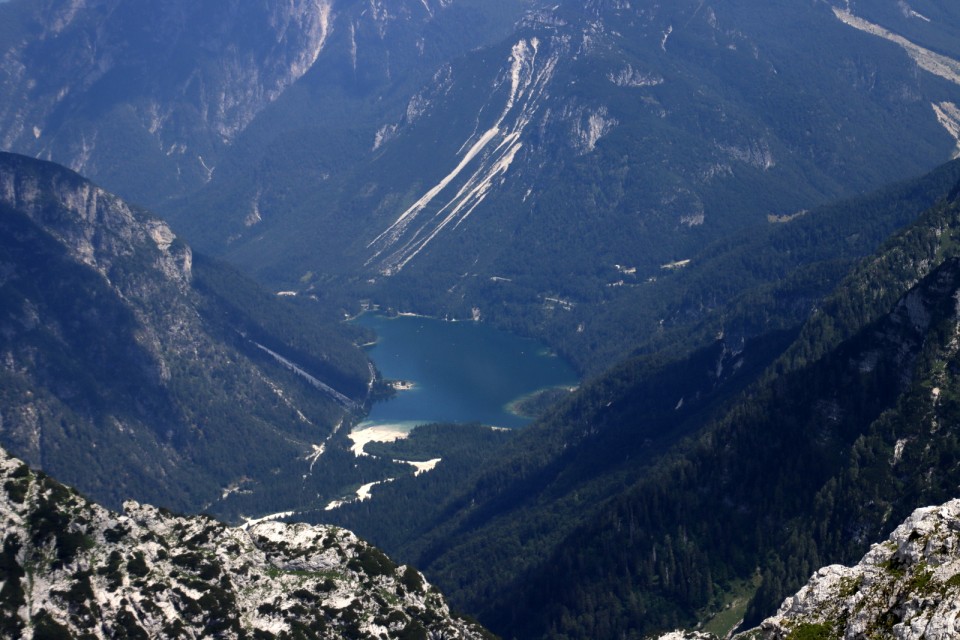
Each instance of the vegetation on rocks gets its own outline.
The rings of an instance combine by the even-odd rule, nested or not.
[[[493,638],[486,631],[451,614],[442,596],[411,566],[400,566],[350,532],[335,527],[262,523],[246,528],[231,528],[208,517],[181,517],[164,510],[128,501],[121,514],[104,509],[0,450],[0,537],[0,632],[4,637],[41,638],[202,637],[243,638],[441,638],[479,640]]]

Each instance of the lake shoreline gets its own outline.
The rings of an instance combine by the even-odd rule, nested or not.
[[[501,330],[482,322],[441,320],[407,312],[391,316],[370,309],[357,319],[357,324],[377,334],[376,343],[366,352],[379,373],[385,399],[373,403],[367,416],[367,421],[380,424],[409,423],[476,423],[511,428],[523,427],[532,419],[522,412],[522,405],[532,403],[528,396],[541,397],[545,390],[579,385],[579,377],[571,365],[541,342]]]

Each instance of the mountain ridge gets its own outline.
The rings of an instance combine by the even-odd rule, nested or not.
[[[449,40],[426,41],[433,24],[449,15],[474,17],[479,34],[467,29],[468,41],[502,20],[496,12],[469,0],[446,2],[408,0],[388,7],[378,4],[367,12],[357,5],[329,0],[299,0],[281,5],[168,3],[144,8],[116,0],[61,0],[37,5],[15,2],[0,7],[11,25],[18,25],[2,43],[7,49],[0,80],[8,98],[0,103],[0,147],[59,162],[98,180],[123,196],[151,207],[208,183],[240,137],[260,115],[278,103],[305,76],[328,64],[336,68],[323,85],[333,93],[349,78],[355,86],[382,84],[382,76],[411,74],[409,59],[431,58],[448,47],[455,50],[463,44]],[[394,62],[381,54],[386,40],[397,48]],[[129,166],[117,161],[117,155],[129,159]]]
[[[72,162],[164,206],[167,224],[50,165],[0,156],[0,443],[116,506],[127,492],[236,520],[257,513],[316,515],[324,504],[393,468],[390,445],[377,446],[379,458],[354,458],[342,444],[378,381],[355,347],[359,333],[335,323],[362,304],[479,319],[545,338],[589,372],[623,361],[554,407],[530,429],[471,452],[477,430],[444,435],[440,426],[412,435],[407,447],[442,446],[456,452],[425,479],[400,478],[371,501],[343,507],[334,517],[357,520],[448,588],[454,602],[516,637],[629,637],[704,620],[737,600],[748,624],[758,623],[824,561],[850,561],[916,506],[946,500],[957,485],[957,292],[960,288],[957,162],[874,198],[822,208],[812,205],[927,169],[956,153],[960,128],[959,12],[924,0],[899,5],[679,2],[496,3],[289,3],[291,23],[267,19],[247,36],[241,18],[278,16],[252,5],[221,25],[211,6],[163,5],[150,16],[195,16],[200,39],[173,19],[159,30],[188,63],[137,79],[156,40],[96,49],[108,57],[83,57],[87,75],[67,65],[31,88],[30,76],[65,52],[138,34],[137,11],[122,0],[45,1],[69,14],[26,48],[7,48],[0,77],[0,135],[15,130],[31,154],[57,136]],[[291,295],[281,301],[178,240],[169,225]],[[42,96],[43,126],[26,122],[30,90]],[[102,34],[82,26],[110,8],[130,22],[104,22]],[[12,21],[0,28],[0,42],[26,37]],[[485,18],[456,30],[453,10]],[[934,205],[883,245],[880,239]],[[190,142],[163,137],[180,126]],[[109,58],[131,53],[127,68]]]
[[[935,75],[914,86],[921,71],[900,47],[842,24],[825,4],[809,8],[687,3],[666,7],[589,4],[536,8],[508,38],[454,60],[422,92],[430,97],[416,121],[402,125],[355,174],[283,187],[285,202],[259,223],[241,229],[239,218],[260,189],[245,182],[246,195],[228,201],[236,221],[218,230],[173,212],[170,218],[221,238],[208,237],[228,259],[251,267],[259,278],[301,291],[338,288],[346,306],[358,298],[439,317],[469,317],[476,307],[486,321],[542,337],[579,360],[616,325],[605,308],[628,304],[633,292],[669,275],[664,265],[684,265],[713,243],[799,213],[841,195],[850,196],[929,169],[949,158],[956,143],[928,103],[951,102],[960,87]],[[896,140],[895,148],[930,152],[930,161],[893,171],[883,146]],[[771,25],[779,25],[822,45],[793,52]],[[335,238],[329,252],[316,252],[314,238]],[[531,90],[509,101],[513,78]],[[892,131],[893,120],[918,128],[911,133]],[[841,106],[822,96],[844,96]]]
[[[363,299],[440,317],[472,317],[474,309],[496,325],[543,338],[591,372],[624,353],[595,353],[595,344],[621,344],[627,337],[606,309],[630,307],[636,291],[666,276],[665,265],[683,265],[716,242],[771,220],[787,220],[821,203],[928,170],[955,152],[954,105],[960,104],[960,87],[897,43],[843,23],[836,7],[942,57],[957,58],[949,43],[959,17],[947,9],[906,13],[827,2],[804,7],[751,2],[728,5],[687,1],[667,7],[651,3],[433,2],[367,6],[338,0],[263,10],[166,5],[147,14],[164,37],[127,38],[142,31],[144,18],[121,0],[80,3],[52,0],[42,10],[71,18],[44,23],[43,13],[21,2],[3,4],[10,21],[3,80],[12,88],[0,111],[0,134],[21,136],[6,146],[81,167],[112,190],[154,207],[196,248],[225,257],[276,289],[329,296],[335,306],[353,314]],[[83,59],[60,66],[84,72],[29,85],[71,47],[83,47]],[[243,111],[245,125],[224,144],[214,124]],[[46,116],[21,114],[30,101],[57,107]],[[113,10],[98,30],[91,27],[107,9]]]
[[[350,331],[306,304],[296,304],[266,293],[234,271],[195,254],[163,222],[56,164],[0,153],[0,224],[5,229],[0,245],[2,315],[0,319],[2,443],[21,456],[114,507],[132,496],[184,510],[223,509],[229,503],[225,517],[263,513],[264,506],[238,506],[260,491],[279,491],[279,478],[299,477],[312,466],[307,458],[365,403],[373,372]],[[332,494],[340,490],[332,470],[324,480]],[[292,360],[310,379],[288,369]],[[280,503],[291,506],[298,498],[287,495]],[[239,458],[229,453],[241,445]]]
[[[129,637],[316,638],[384,638],[437,637],[471,639],[493,638],[486,630],[452,615],[441,595],[412,567],[400,566],[350,532],[334,527],[260,523],[233,529],[204,516],[187,517],[131,501],[123,504],[123,513],[110,512],[46,476],[34,472],[0,448],[0,520],[3,524],[0,559],[0,631],[7,637],[37,638],[62,637],[105,638]]]

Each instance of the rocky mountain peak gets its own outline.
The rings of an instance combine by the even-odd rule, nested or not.
[[[0,147],[67,163],[72,169],[99,176],[125,172],[130,161],[116,163],[110,155],[117,145],[130,145],[152,156],[151,169],[170,172],[168,186],[201,184],[213,177],[222,148],[233,143],[255,118],[312,68],[333,30],[333,0],[294,0],[278,3],[196,3],[168,2],[142,6],[115,0],[61,0],[21,11],[30,36],[10,41],[0,68],[0,85],[8,99],[0,100]],[[78,118],[64,122],[63,113],[69,111]]]

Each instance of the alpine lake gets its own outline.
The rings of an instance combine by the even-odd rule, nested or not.
[[[390,382],[397,391],[393,397],[374,404],[366,419],[355,430],[388,430],[398,434],[408,432],[418,425],[432,423],[475,423],[502,428],[517,428],[529,423],[532,418],[521,409],[545,394],[561,395],[579,384],[576,372],[565,360],[552,353],[541,343],[498,330],[479,322],[442,320],[419,316],[404,315],[392,317],[367,312],[353,321],[376,332],[377,340],[367,347],[369,355],[384,379]]]

